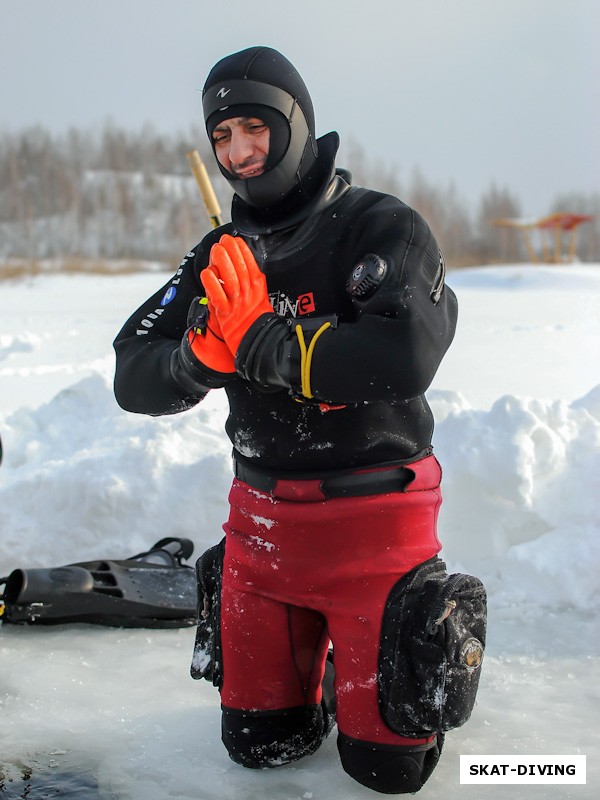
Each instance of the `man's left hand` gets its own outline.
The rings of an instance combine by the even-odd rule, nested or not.
[[[250,327],[262,314],[275,312],[268,296],[266,279],[244,239],[226,234],[211,249],[209,266],[201,272],[200,276],[208,298],[215,311],[223,336],[231,352],[235,357],[241,341]]]

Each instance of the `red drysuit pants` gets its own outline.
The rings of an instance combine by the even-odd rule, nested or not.
[[[416,477],[403,491],[362,497],[302,500],[303,488],[315,482],[302,480],[286,486],[285,496],[296,496],[293,500],[268,495],[235,479],[229,497],[230,507],[223,574],[221,620],[223,670],[222,703],[228,708],[259,712],[290,708],[321,702],[320,686],[330,639],[334,648],[336,715],[339,731],[353,738],[389,745],[418,744],[428,740],[401,737],[388,728],[379,714],[377,673],[382,614],[391,587],[407,572],[440,551],[435,525],[441,500],[439,463],[432,455],[408,465]]]

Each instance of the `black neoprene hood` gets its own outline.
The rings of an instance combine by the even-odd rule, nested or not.
[[[317,154],[313,106],[306,86],[294,66],[279,51],[266,47],[253,47],[228,56],[217,63],[210,72],[203,89],[203,112],[209,138],[214,149],[212,133],[217,124],[225,119],[240,116],[256,116],[268,124],[270,129],[269,155],[262,175],[247,179],[239,179],[217,162],[222,173],[238,196],[248,204],[260,207],[276,205],[299,183],[315,161]]]

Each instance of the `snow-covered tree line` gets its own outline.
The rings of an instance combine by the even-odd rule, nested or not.
[[[186,152],[204,145],[206,136],[200,128],[171,136],[159,134],[148,128],[134,133],[107,124],[104,129],[96,132],[73,130],[55,137],[39,126],[11,135],[0,133],[0,256],[41,258],[62,257],[147,259],[166,261],[177,260],[195,242],[206,225],[206,218],[195,182],[190,173]],[[211,160],[205,157],[207,168],[212,168]]]
[[[0,257],[36,259],[58,257],[117,259],[148,259],[175,263],[205,233],[209,224],[185,154],[197,148],[204,160],[220,200],[224,219],[228,218],[230,195],[227,185],[218,175],[201,126],[193,126],[187,131],[171,135],[156,132],[149,126],[137,131],[124,130],[110,123],[97,131],[72,130],[56,136],[39,126],[14,133],[0,131]],[[525,256],[515,231],[492,226],[491,219],[520,216],[520,203],[508,188],[492,184],[470,211],[456,186],[441,187],[416,170],[407,182],[400,181],[394,171],[367,156],[361,146],[352,141],[340,154],[340,164],[350,167],[355,183],[394,193],[423,213],[431,224],[450,266],[517,260]],[[600,261],[600,195],[575,194],[557,198],[545,212],[564,210],[597,215],[596,221],[581,227],[577,252],[582,261]]]

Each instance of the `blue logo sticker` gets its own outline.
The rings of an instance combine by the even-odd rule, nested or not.
[[[173,300],[176,295],[177,291],[176,287],[172,286],[167,289],[167,290],[162,299],[160,304],[164,307]]]

